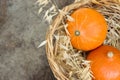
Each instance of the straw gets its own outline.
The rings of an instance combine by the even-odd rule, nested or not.
[[[87,61],[86,58],[86,52],[85,52],[81,50],[74,49],[70,41],[69,33],[67,30],[67,24],[65,23],[65,19],[66,20],[74,21],[74,19],[70,16],[74,10],[79,8],[86,7],[93,8],[95,9],[103,15],[108,24],[108,28],[107,37],[104,42],[103,44],[107,45],[111,45],[119,49],[120,49],[120,12],[120,0],[75,0],[75,2],[70,5],[67,6],[57,12],[57,14],[56,18],[52,21],[51,22],[50,26],[46,34],[46,39],[42,44],[46,43],[46,52],[49,64],[57,80],[92,80],[92,78],[94,78],[91,71],[90,70],[90,61]]]

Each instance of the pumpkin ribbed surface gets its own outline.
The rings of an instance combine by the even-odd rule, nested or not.
[[[72,13],[71,16],[74,20],[75,21],[69,21],[67,22],[68,26],[68,30],[70,34],[71,40],[71,42],[73,46],[74,47],[78,49],[86,51],[91,50],[101,45],[105,39],[106,38],[107,28],[107,24],[103,16],[101,15],[103,14],[101,14],[95,10],[90,8],[81,8],[77,10]]]
[[[95,80],[120,80],[120,51],[117,49],[111,46],[104,45],[106,46],[102,46],[98,48],[91,52],[90,53],[87,58],[87,60],[90,60],[91,62],[91,69],[95,78]]]

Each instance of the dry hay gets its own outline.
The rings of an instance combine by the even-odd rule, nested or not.
[[[43,44],[46,43],[46,52],[49,63],[52,70],[54,74],[57,79],[58,80],[91,80],[93,76],[92,77],[92,73],[90,70],[90,61],[88,61],[86,60],[86,56],[87,52],[80,50],[74,49],[72,45],[71,44],[70,40],[69,33],[67,30],[67,25],[65,22],[65,20],[70,20],[70,21],[74,20],[70,16],[75,9],[83,7],[87,7],[96,9],[99,12],[103,14],[108,24],[108,30],[107,37],[103,44],[107,45],[111,45],[119,49],[120,49],[120,12],[120,1],[118,0],[76,0],[75,3],[71,4],[72,5],[67,6],[61,10],[58,10],[59,12],[56,18],[50,26],[47,33],[46,40]]]

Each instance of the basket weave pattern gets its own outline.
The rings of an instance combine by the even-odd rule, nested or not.
[[[46,38],[47,40],[46,48],[46,52],[49,64],[54,74],[57,79],[58,80],[92,80],[92,73],[90,70],[89,60],[88,62],[86,59],[86,52],[79,50],[73,48],[70,42],[69,32],[67,30],[67,25],[65,22],[65,20],[70,19],[67,15],[69,15],[75,10],[82,7],[87,7],[96,9],[98,11],[104,15],[106,20],[108,24],[108,30],[107,37],[103,44],[111,45],[119,49],[120,49],[120,21],[120,1],[118,0],[108,0],[110,1],[104,0],[98,0],[100,1],[94,0],[84,0],[81,2],[74,3],[70,5],[63,8],[57,16],[48,30]]]

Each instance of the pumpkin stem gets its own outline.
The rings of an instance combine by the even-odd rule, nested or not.
[[[112,52],[108,52],[107,55],[110,59],[111,58],[114,56],[114,53]]]
[[[80,35],[80,31],[76,30],[75,33],[76,36],[79,36]]]

